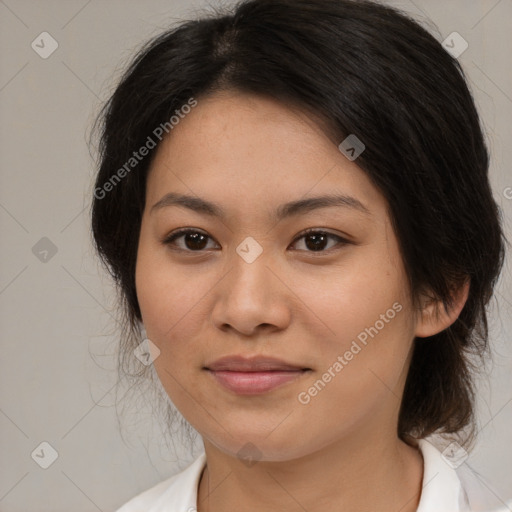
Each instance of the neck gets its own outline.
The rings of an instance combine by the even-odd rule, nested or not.
[[[363,512],[397,512],[415,512],[420,499],[423,468],[423,462],[419,450],[406,444],[395,436],[387,436],[380,434],[373,439],[359,435],[359,441],[352,439],[333,443],[305,456],[287,461],[257,461],[251,465],[223,452],[205,440],[207,464],[199,485],[197,511],[202,512],[218,512],[228,510],[243,512],[262,510],[269,512],[284,512],[300,510],[311,512],[332,509]]]

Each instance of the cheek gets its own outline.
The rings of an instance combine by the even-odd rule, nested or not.
[[[170,265],[168,259],[158,255],[158,250],[141,246],[139,250],[136,271],[136,281],[137,295],[147,336],[160,350],[159,356],[153,361],[157,375],[168,395],[176,407],[193,421],[195,402],[190,400],[190,395],[197,397],[201,395],[194,380],[190,378],[196,367],[200,368],[202,362],[197,357],[199,352],[191,340],[201,338],[198,332],[202,324],[198,304],[209,288],[202,289],[200,285],[201,279],[191,279],[182,273],[176,271],[175,266]]]
[[[146,244],[142,235],[139,247],[135,277],[136,282],[137,296],[148,338],[155,342],[161,350],[169,350],[173,344],[166,341],[182,339],[175,334],[186,325],[198,325],[193,320],[196,306],[207,291],[207,284],[200,279],[191,279],[187,274],[177,271],[176,266],[171,264],[166,251],[153,245]]]
[[[339,313],[337,322],[331,321],[337,336],[320,340],[315,352],[322,354],[316,373],[308,383],[299,389],[298,406],[306,429],[316,430],[318,418],[322,418],[321,431],[334,439],[353,430],[360,430],[378,421],[388,426],[398,412],[408,367],[412,333],[408,305],[393,301],[391,295],[388,301],[384,299],[382,308],[371,303],[371,308],[353,317]]]
[[[396,324],[395,317],[405,317],[409,302],[405,273],[401,265],[396,265],[387,252],[376,246],[368,246],[354,251],[338,265],[324,273],[313,271],[305,272],[293,277],[294,290],[308,308],[313,311],[321,322],[329,328],[330,334],[329,339],[341,342],[355,338],[358,334],[378,323],[377,329],[390,331],[389,325]],[[403,309],[399,315],[397,309]],[[385,329],[381,329],[384,321]]]
[[[171,260],[167,251],[157,247],[156,244],[145,244],[142,236],[136,267],[136,283],[137,295],[147,336],[160,349],[160,355],[153,363],[161,381],[175,405],[186,407],[190,397],[187,393],[181,398],[183,386],[190,393],[196,393],[195,372],[200,371],[212,349],[211,322],[208,316],[208,299],[219,278],[218,272],[206,265],[179,266]]]
[[[297,292],[299,296],[307,296],[307,305],[329,329],[327,336],[315,336],[315,354],[319,355],[320,365],[319,372],[330,383],[325,386],[331,390],[324,394],[322,401],[329,395],[331,400],[344,399],[349,410],[380,392],[388,392],[387,388],[398,394],[406,368],[414,331],[414,322],[405,272],[395,255],[389,253],[384,241],[382,250],[368,247],[366,251],[360,251],[354,260],[346,260],[344,264],[321,280],[309,276],[305,279],[296,280],[303,289]],[[309,286],[310,294],[306,295]]]

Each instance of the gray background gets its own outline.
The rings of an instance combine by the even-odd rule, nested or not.
[[[159,442],[161,437],[150,412],[135,414],[124,426],[122,439],[116,419],[114,358],[116,334],[114,294],[92,251],[88,222],[94,165],[85,142],[100,103],[107,98],[125,64],[139,45],[174,22],[194,14],[207,3],[172,0],[125,1],[75,0],[0,0],[1,63],[0,68],[0,163],[1,167],[0,222],[2,237],[0,274],[1,342],[0,383],[0,511],[112,511],[131,497],[184,467],[194,455],[178,447],[178,456]],[[510,64],[512,0],[403,0],[395,3],[426,24],[440,41],[456,30],[470,43],[459,59],[465,67],[485,125],[493,156],[491,177],[496,199],[503,209],[507,234],[511,238],[512,188],[512,76]],[[512,347],[510,342],[512,307],[510,262],[509,258],[491,310],[491,332],[494,356],[489,378],[482,381],[479,394],[480,438],[468,461],[504,496],[510,497],[512,486]],[[43,440],[51,444],[58,453],[58,459],[45,471],[30,456]],[[43,59],[30,47],[33,40],[47,30],[60,46],[49,58]],[[58,251],[44,262],[31,249],[46,236]]]

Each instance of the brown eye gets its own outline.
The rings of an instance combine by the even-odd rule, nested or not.
[[[186,252],[204,252],[205,249],[212,249],[217,247],[208,247],[208,242],[213,240],[210,236],[198,230],[189,228],[179,230],[167,236],[162,242],[165,245],[169,245],[174,249]],[[337,246],[342,246],[350,243],[343,238],[334,234],[319,230],[310,229],[295,239],[293,246],[297,245],[299,240],[304,240],[303,244],[304,248],[294,249],[308,252],[327,252]],[[182,242],[177,243],[178,239]]]
[[[297,244],[297,241],[304,239],[304,244],[305,249],[297,249],[300,250],[304,250],[307,252],[326,252],[337,245],[344,245],[348,243],[346,240],[339,236],[334,234],[319,230],[309,230],[305,232],[295,240],[294,244]],[[329,239],[337,241],[337,242],[327,247],[329,244]]]
[[[166,245],[176,246],[177,249],[192,252],[197,252],[201,251],[207,247],[207,242],[212,239],[206,234],[196,230],[188,229],[183,229],[171,234],[162,241]],[[176,244],[176,240],[183,239],[182,244]]]

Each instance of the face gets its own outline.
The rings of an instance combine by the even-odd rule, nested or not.
[[[349,161],[332,141],[305,114],[268,99],[234,93],[218,94],[199,100],[197,106],[177,124],[161,144],[149,172],[136,267],[136,289],[147,336],[161,350],[154,363],[158,375],[171,400],[206,442],[233,456],[249,442],[257,447],[261,460],[289,460],[362,436],[367,440],[386,432],[396,434],[396,424],[416,323],[398,242],[390,223],[386,201],[354,161]],[[219,358],[239,355],[241,361],[215,365]],[[338,197],[329,203],[308,200],[325,196]],[[181,195],[191,196],[194,201],[176,200]],[[288,208],[282,205],[302,201]]]

